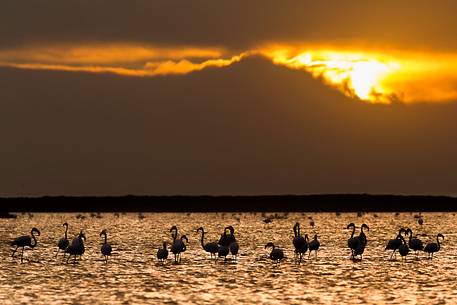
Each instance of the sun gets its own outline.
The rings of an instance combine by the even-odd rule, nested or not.
[[[300,52],[296,55],[291,56],[287,50],[274,50],[276,51],[264,53],[269,57],[277,64],[284,65],[290,68],[306,70],[311,73],[314,77],[323,79],[328,84],[339,89],[349,96],[371,103],[390,103],[393,92],[386,84],[385,80],[399,69],[399,63],[390,60],[380,59],[383,56],[378,56],[374,54],[366,53],[326,51],[312,51]]]

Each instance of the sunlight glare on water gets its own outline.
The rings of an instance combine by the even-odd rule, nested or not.
[[[138,214],[124,214],[119,217],[106,213],[100,218],[91,218],[87,213],[85,219],[76,219],[74,214],[51,214],[19,215],[17,219],[0,219],[0,304],[7,304],[255,304],[344,304],[371,304],[378,303],[401,304],[442,304],[455,301],[457,296],[457,284],[455,280],[456,238],[453,225],[456,219],[453,213],[424,213],[424,223],[421,227],[411,213],[402,213],[396,217],[394,213],[366,214],[359,218],[355,213],[344,213],[337,217],[334,213],[292,213],[266,224],[260,213],[145,214],[145,219],[139,219]],[[437,232],[446,236],[442,247],[433,260],[428,260],[423,252],[417,260],[410,254],[406,262],[402,262],[399,255],[396,261],[389,261],[390,251],[384,251],[387,241],[395,237],[400,226],[410,227],[425,242],[435,240]],[[216,241],[226,225],[233,225],[240,248],[239,262],[211,261],[201,248],[197,228],[202,225],[208,233],[204,242]],[[87,238],[85,255],[76,265],[63,263],[62,256],[55,260],[57,240],[63,236],[62,222],[69,222],[69,239],[83,229]],[[189,236],[188,250],[184,253],[181,264],[174,264],[170,259],[163,265],[157,261],[155,255],[163,240],[170,240],[169,228],[177,224],[181,234]],[[321,244],[317,260],[312,256],[299,266],[294,263],[292,227],[296,221],[300,221],[302,234],[318,234]],[[362,262],[350,261],[347,242],[350,232],[345,227],[351,222],[369,224],[368,243]],[[11,258],[10,241],[20,235],[28,234],[34,225],[42,231],[34,251],[26,251],[27,261],[20,265],[20,260]],[[285,251],[286,259],[279,265],[272,264],[264,247],[270,240]],[[100,252],[101,243],[100,230],[107,228],[108,240],[113,246],[113,255],[107,264],[103,262]],[[315,228],[309,226],[310,216],[315,220]]]

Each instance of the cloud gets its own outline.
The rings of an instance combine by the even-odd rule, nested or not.
[[[250,56],[263,56],[275,64],[309,73],[326,84],[341,91],[344,95],[372,103],[383,103],[402,102],[406,103],[425,102],[445,102],[457,99],[457,53],[447,53],[435,51],[417,51],[382,48],[378,49],[367,49],[359,46],[281,45],[260,46],[240,52],[220,47],[171,46],[165,47],[150,45],[143,45],[126,43],[89,44],[56,44],[0,49],[0,66],[11,67],[21,69],[113,74],[130,77],[154,77],[168,75],[183,75],[208,68],[220,68],[228,66]]]

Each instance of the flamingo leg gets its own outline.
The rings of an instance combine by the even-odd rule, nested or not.
[[[23,263],[23,255],[25,247],[22,247],[21,256],[21,263]]]
[[[12,257],[13,259],[14,257],[14,256],[19,246],[15,246],[17,247],[13,250]]]
[[[60,249],[60,248],[59,249],[58,247],[57,252],[55,256],[56,259],[59,253]]]

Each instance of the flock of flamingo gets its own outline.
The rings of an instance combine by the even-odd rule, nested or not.
[[[385,250],[393,250],[390,259],[398,252],[404,260],[412,249],[417,257],[419,251],[427,252],[429,260],[433,258],[433,254],[440,250],[440,238],[444,240],[444,236],[441,233],[437,235],[436,242],[427,243],[425,246],[421,240],[413,236],[411,228],[401,228],[395,238],[388,241]],[[201,233],[200,243],[204,251],[210,254],[211,259],[224,258],[225,261],[228,255],[232,254],[232,259],[236,260],[239,250],[239,246],[235,236],[233,226],[226,226],[218,241],[205,243],[204,238],[205,232],[202,226],[196,230],[196,234]],[[309,240],[308,235],[301,236],[300,225],[297,221],[293,227],[294,236],[292,241],[296,262],[301,263],[304,255],[309,251],[308,260],[314,250],[316,259],[320,244],[316,233],[313,239]],[[175,263],[181,263],[181,254],[185,252],[187,248],[188,239],[186,235],[181,235],[178,239],[178,227],[172,226],[169,231],[173,240],[171,244],[170,251],[167,247],[168,243],[164,241],[162,247],[157,250],[157,259],[163,263],[168,259],[169,251],[173,254]],[[67,262],[73,257],[73,263],[76,263],[77,256],[81,257],[85,251],[84,243],[86,238],[82,230],[70,243],[68,236],[68,223],[64,223],[65,230],[64,237],[57,242],[56,258],[61,250],[64,254],[64,257],[68,253]],[[362,260],[363,254],[367,244],[367,236],[364,230],[369,231],[369,226],[365,224],[361,224],[359,236],[355,236],[356,226],[353,222],[346,227],[351,230],[351,235],[347,242],[348,247],[351,251],[351,260]],[[36,247],[37,243],[37,239],[35,235],[40,236],[40,231],[34,227],[29,235],[20,236],[12,241],[11,245],[16,247],[13,251],[12,256],[13,258],[18,249],[22,247],[21,256],[21,264],[23,261],[23,255],[26,247],[32,249]],[[274,262],[278,263],[285,258],[284,251],[276,246],[271,241],[265,245],[265,249],[272,248],[269,257]],[[107,230],[101,230],[100,235],[103,240],[100,251],[105,261],[107,262],[112,252],[112,247],[107,240]]]

